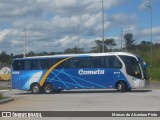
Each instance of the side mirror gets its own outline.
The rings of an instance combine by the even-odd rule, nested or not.
[[[147,69],[147,65],[146,62],[143,62],[143,65],[144,69]]]

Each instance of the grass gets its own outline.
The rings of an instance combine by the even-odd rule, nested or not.
[[[2,100],[10,98],[11,97],[2,96],[4,95],[0,93],[0,100]]]
[[[2,93],[1,95],[0,93],[0,99],[4,98],[3,97]]]
[[[0,92],[0,100],[2,100],[8,98],[10,97],[3,96],[2,92],[1,94]],[[0,90],[10,90],[10,88],[6,87],[0,87]]]
[[[0,90],[10,90],[12,88],[8,87],[0,87]]]

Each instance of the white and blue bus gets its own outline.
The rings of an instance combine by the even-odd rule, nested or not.
[[[119,52],[112,52],[110,53],[103,53],[81,54],[59,55],[35,57],[19,58],[13,60],[12,65],[12,88],[14,89],[27,90],[31,90],[34,94],[43,93],[51,93],[55,91],[67,90],[74,89],[104,89],[109,88],[116,89],[119,91],[126,91],[130,90],[134,88],[140,88],[145,87],[148,80],[148,75],[146,71],[146,65],[142,58],[135,55],[129,53]]]

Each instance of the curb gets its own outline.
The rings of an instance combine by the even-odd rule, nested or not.
[[[14,100],[14,98],[10,97],[12,98],[8,98],[6,99],[0,100],[0,104],[6,103]]]

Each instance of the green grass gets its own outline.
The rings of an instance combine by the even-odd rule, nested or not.
[[[0,99],[2,99],[2,94],[0,94]]]
[[[10,97],[8,97],[2,96],[4,95],[0,93],[0,100],[2,100],[8,98]],[[0,90],[10,90],[10,88],[6,87],[0,87]]]
[[[0,96],[0,100],[3,99],[3,95],[1,93]]]
[[[150,70],[151,74],[151,80],[156,81],[160,81],[160,53],[159,55],[160,51],[160,48],[156,48],[158,49],[154,49],[152,59],[153,63],[152,61],[153,65],[152,70]]]
[[[0,100],[7,99],[11,97],[2,96],[4,95],[0,93]]]
[[[6,87],[2,88],[4,87],[0,87],[0,90],[10,90],[10,88]]]

